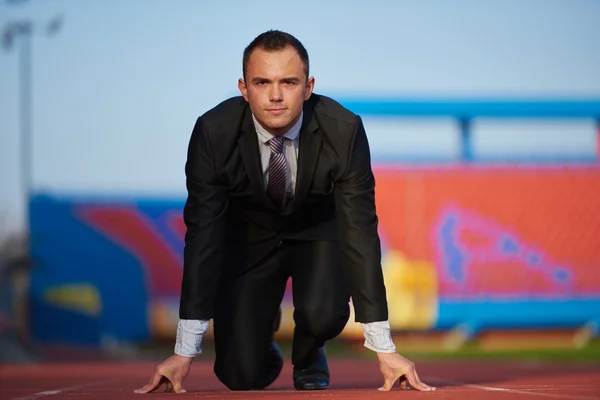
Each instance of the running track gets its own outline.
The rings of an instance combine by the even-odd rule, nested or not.
[[[230,392],[218,381],[212,372],[212,363],[205,361],[196,361],[183,387],[189,391],[185,394],[165,394],[161,391],[145,395],[134,394],[133,390],[144,385],[150,379],[155,363],[102,362],[92,363],[67,363],[28,365],[0,365],[0,399],[58,400],[63,399],[105,400],[140,399],[173,396],[179,398],[275,400],[296,399],[304,397],[317,398],[341,398],[345,400],[382,399],[415,399],[419,398],[460,400],[497,399],[600,399],[600,365],[548,364],[499,361],[422,361],[416,363],[422,381],[437,386],[436,392],[401,391],[397,386],[392,392],[379,392],[375,389],[382,383],[375,360],[331,359],[330,364],[332,379],[330,390],[315,392],[301,392],[293,390],[289,361],[281,376],[268,390],[251,392]]]

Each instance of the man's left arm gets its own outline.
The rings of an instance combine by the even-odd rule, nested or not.
[[[335,199],[337,226],[341,252],[342,262],[348,278],[357,322],[366,323],[388,320],[388,313],[386,293],[381,265],[381,247],[378,231],[378,220],[375,204],[375,179],[371,168],[370,151],[365,131],[361,119],[357,116],[357,122],[352,137],[347,166],[342,177],[335,185]]]
[[[395,381],[399,379],[402,385],[407,381],[417,390],[435,390],[420,381],[413,363],[396,353],[389,328],[386,292],[381,265],[381,247],[378,231],[378,221],[375,202],[375,181],[371,166],[370,151],[366,134],[361,118],[357,116],[356,128],[353,132],[348,164],[343,176],[335,185],[335,199],[339,239],[342,261],[348,279],[355,312],[355,319],[363,325],[365,336],[365,346],[377,352],[380,369],[384,377],[384,384],[379,390],[390,390]]]

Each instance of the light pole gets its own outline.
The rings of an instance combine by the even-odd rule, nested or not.
[[[39,25],[28,19],[18,19],[7,23],[2,29],[1,45],[4,50],[10,51],[15,43],[18,47],[19,83],[19,176],[22,190],[24,211],[23,215],[24,239],[24,249],[23,259],[29,267],[31,251],[30,201],[32,189],[32,81],[32,59],[31,43],[32,37]],[[13,288],[14,292],[13,309],[14,328],[17,335],[22,341],[28,337],[27,296],[29,285],[29,274],[26,268],[18,268],[13,274]],[[44,34],[50,36],[56,34],[62,26],[62,16],[57,16],[41,26]]]
[[[19,150],[20,155],[19,174],[24,205],[24,225],[26,232],[30,233],[29,204],[32,186],[32,98],[31,81],[32,72],[31,49],[31,40],[36,25],[32,20],[23,19],[8,22],[2,31],[2,46],[4,50],[10,51],[15,43],[18,43],[19,61],[19,135]],[[43,32],[49,36],[56,34],[62,26],[62,16],[57,16],[46,23]]]

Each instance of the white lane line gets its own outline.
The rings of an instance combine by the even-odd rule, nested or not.
[[[569,395],[546,393],[534,392],[512,389],[498,387],[486,386],[474,384],[470,384],[465,382],[457,381],[434,377],[429,376],[426,380],[442,383],[466,387],[487,391],[508,392],[506,393],[521,394],[545,397],[566,399],[581,400],[588,400],[599,399],[596,397]]]
[[[62,388],[51,390],[42,391],[29,396],[13,398],[12,400],[34,400],[44,396],[49,396],[58,394],[63,392],[72,391],[84,388],[87,388],[107,383],[113,383],[121,379],[106,379],[104,380],[90,382],[83,384]]]

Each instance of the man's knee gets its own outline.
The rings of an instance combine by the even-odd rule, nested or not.
[[[283,367],[283,359],[280,352],[276,346],[271,346],[262,357],[254,362],[249,363],[239,359],[224,360],[217,357],[214,367],[214,371],[219,380],[230,390],[235,391],[262,390],[269,386],[280,374]]]
[[[235,374],[218,374],[217,372],[217,376],[222,383],[230,390],[235,391],[240,391],[259,390],[264,389],[264,387],[260,387],[257,382],[256,377],[249,376],[248,374],[243,374],[239,375],[234,373]]]
[[[304,329],[308,331],[314,336],[323,340],[329,340],[339,335],[342,331],[348,322],[350,313],[349,306],[344,306],[333,309],[321,308],[302,313],[302,324]]]
[[[226,369],[215,368],[214,372],[220,381],[229,389],[233,391],[237,391],[260,390],[266,388],[267,385],[264,378],[260,373],[258,368],[253,370],[249,369],[245,370],[237,366],[230,366]]]

